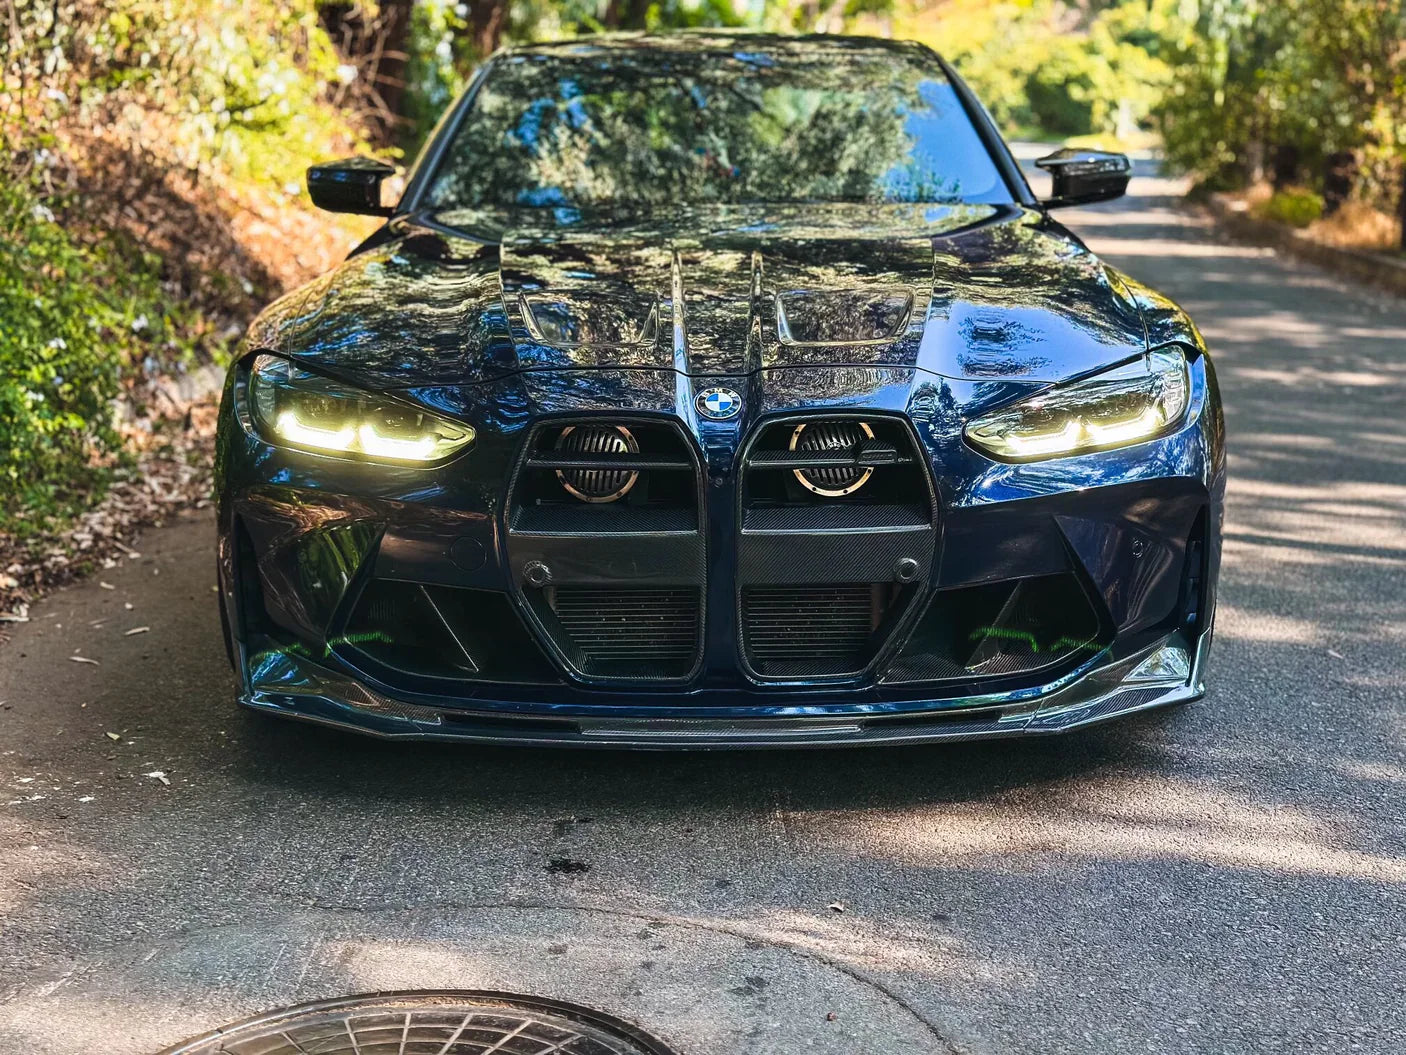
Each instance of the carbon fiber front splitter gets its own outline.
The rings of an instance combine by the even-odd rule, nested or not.
[[[1202,674],[1212,635],[1208,631],[1197,643],[1187,679],[1139,678],[1134,672],[1161,644],[1048,690],[933,700],[931,708],[909,709],[899,713],[808,713],[803,699],[790,702],[784,712],[760,717],[698,714],[696,708],[684,716],[621,716],[604,707],[598,716],[581,708],[548,717],[495,707],[489,700],[451,708],[401,700],[370,689],[345,674],[287,652],[265,657],[253,666],[239,702],[255,710],[394,740],[434,740],[508,744],[643,749],[741,749],[883,745],[1059,734],[1138,712],[1201,698],[1205,691]]]

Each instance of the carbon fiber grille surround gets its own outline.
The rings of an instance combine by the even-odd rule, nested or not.
[[[706,567],[701,468],[695,445],[674,421],[602,415],[540,424],[528,435],[510,486],[505,541],[514,584],[540,640],[573,676],[588,681],[649,683],[685,681],[702,663]]]
[[[739,641],[749,674],[762,680],[801,681],[816,678],[858,678],[875,665],[911,615],[932,569],[937,537],[935,496],[920,445],[907,420],[885,414],[832,414],[777,419],[761,425],[742,452],[738,518],[737,603]]]

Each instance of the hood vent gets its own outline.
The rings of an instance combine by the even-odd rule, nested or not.
[[[909,326],[915,299],[910,290],[793,290],[777,295],[778,337],[783,344],[809,346],[833,345],[842,346],[865,345],[896,341],[904,336]]]

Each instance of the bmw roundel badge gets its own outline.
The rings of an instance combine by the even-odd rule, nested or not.
[[[735,391],[729,388],[713,387],[700,392],[695,399],[695,404],[699,413],[706,418],[719,421],[732,419],[739,414],[742,404],[741,396]]]

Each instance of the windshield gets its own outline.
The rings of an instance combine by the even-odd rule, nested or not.
[[[940,66],[922,53],[827,47],[734,50],[593,49],[512,55],[495,62],[455,135],[427,194],[432,207],[653,208],[686,204],[881,202],[1010,202],[1010,193]]]

